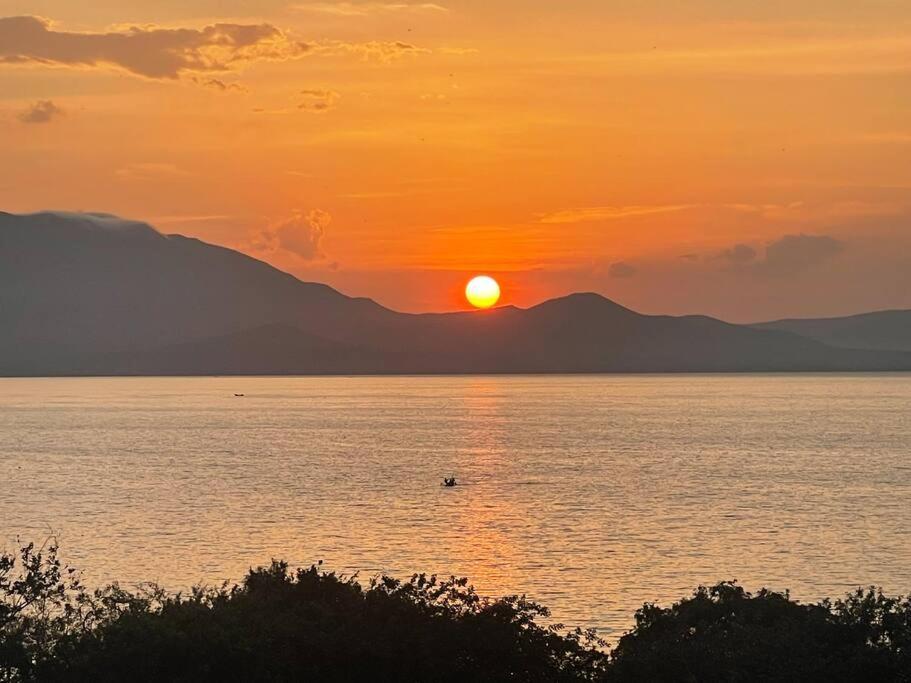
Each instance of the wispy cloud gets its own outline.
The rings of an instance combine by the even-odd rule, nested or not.
[[[664,49],[657,46],[649,50],[604,52],[585,55],[567,55],[557,61],[595,64],[624,71],[657,70],[676,73],[688,72],[776,74],[798,76],[903,72],[911,71],[911,40],[907,36],[882,35],[857,37],[826,37],[808,36],[802,39],[758,42],[754,37],[745,36],[735,45],[712,47],[699,46]],[[731,27],[730,34],[736,36],[736,27]]]
[[[412,194],[411,192],[389,190],[391,191],[372,191],[345,193],[338,195],[340,198],[349,199],[380,199],[402,197]]]
[[[50,100],[43,100],[35,103],[19,114],[17,118],[23,123],[30,124],[42,124],[49,123],[55,119],[64,115],[64,110]]]
[[[399,41],[372,41],[364,42],[325,41],[311,45],[312,49],[316,54],[330,56],[340,56],[353,55],[367,61],[389,62],[398,58],[431,53],[430,49],[420,47],[410,43]]]
[[[539,216],[539,222],[550,224],[565,224],[614,220],[623,218],[680,211],[698,206],[691,204],[677,204],[673,205],[649,205],[577,207],[565,209]]]
[[[269,115],[286,115],[301,111],[318,114],[327,112],[336,105],[341,96],[338,92],[328,89],[306,89],[299,91],[300,101],[292,106],[273,108],[258,107],[253,109],[253,113]],[[313,177],[310,175],[288,170],[289,175],[298,175],[304,177]]]
[[[247,87],[240,83],[234,82],[228,82],[221,79],[209,77],[204,78],[196,77],[192,77],[191,80],[198,85],[221,92],[227,93],[232,92],[241,93],[245,93],[249,91]]]
[[[307,12],[345,17],[361,17],[376,14],[399,13],[449,13],[448,8],[434,3],[375,2],[354,3],[350,2],[312,2],[293,5],[292,9],[303,12]]]
[[[169,215],[153,217],[150,222],[157,225],[190,224],[231,220],[233,217],[225,214],[197,215],[188,214],[186,215]]]
[[[157,79],[176,79],[187,73],[226,72],[247,63],[264,60],[282,60],[300,57],[309,51],[308,45],[294,40],[271,24],[213,24],[197,29],[191,28],[131,27],[125,30],[102,33],[59,31],[46,19],[30,16],[0,18],[0,63],[15,64],[37,64],[79,67],[117,67],[137,75]]]
[[[755,249],[748,244],[739,243],[725,249],[714,257],[714,258],[726,261],[736,265],[741,265],[752,262],[757,258],[757,253]]]
[[[760,255],[758,250],[747,244],[739,243],[707,257],[707,261],[722,261],[738,271],[754,273],[765,276],[783,276],[796,274],[833,258],[845,250],[845,244],[840,240],[828,235],[799,233],[784,235],[766,244],[764,257]]]
[[[785,204],[763,203],[731,202],[727,203],[692,203],[645,205],[620,205],[588,206],[567,208],[539,215],[537,222],[551,224],[564,224],[606,221],[691,210],[723,210],[760,215],[766,218],[781,218],[792,215],[805,207],[804,202],[793,202]]]
[[[911,131],[893,131],[895,132],[872,133],[861,136],[860,141],[865,142],[887,144],[911,144]]]
[[[288,217],[253,233],[250,240],[249,249],[255,252],[268,254],[283,251],[293,254],[305,261],[313,261],[325,258],[322,248],[322,240],[331,221],[331,215],[326,211],[315,209],[307,212],[297,211]]]
[[[844,250],[844,243],[828,235],[793,234],[786,235],[766,246],[766,258],[763,265],[769,272],[776,274],[789,274],[801,271],[831,258],[835,256]]]
[[[325,89],[306,89],[299,92],[303,99],[296,107],[300,110],[317,113],[321,113],[333,108],[341,97],[339,93],[333,90]]]
[[[145,180],[165,178],[182,178],[191,174],[173,164],[168,163],[148,162],[142,162],[140,163],[133,163],[116,170],[115,173],[119,178],[130,180]]]
[[[622,261],[612,263],[608,269],[608,273],[611,278],[620,279],[624,279],[634,277],[638,272],[638,268],[631,264]]]

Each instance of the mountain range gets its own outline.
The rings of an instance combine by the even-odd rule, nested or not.
[[[349,297],[323,284],[305,282],[242,253],[179,235],[164,235],[148,225],[105,214],[42,213],[23,215],[0,213],[0,375],[327,374],[818,371],[911,370],[911,311],[892,311],[834,319],[779,321],[742,326],[703,316],[656,316],[640,314],[596,294],[574,294],[525,309],[508,306],[482,311],[434,314],[408,314],[392,311],[369,299]]]
[[[807,319],[788,319],[756,324],[754,328],[761,329],[786,331],[820,341],[831,346],[877,350],[896,350],[911,351],[911,310],[886,310],[843,317]]]

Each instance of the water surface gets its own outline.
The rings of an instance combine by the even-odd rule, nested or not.
[[[631,624],[633,611],[644,601],[679,599],[698,584],[736,578],[748,587],[790,588],[795,598],[814,599],[874,583],[894,592],[911,590],[911,551],[906,532],[911,525],[911,375],[892,375],[827,375],[309,378],[116,378],[0,380],[0,544],[11,550],[17,537],[40,540],[55,532],[67,560],[82,569],[89,584],[154,580],[174,589],[241,577],[247,568],[278,556],[303,566],[322,559],[327,568],[369,576],[382,571],[402,576],[421,570],[470,576],[483,594],[525,592],[552,607],[555,619],[572,625],[597,626],[613,639]],[[443,490],[439,480],[452,473],[461,486]]]

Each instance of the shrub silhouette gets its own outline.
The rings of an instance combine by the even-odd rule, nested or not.
[[[911,603],[900,598],[890,598],[873,589],[855,591],[843,600],[805,605],[791,600],[788,594],[763,589],[752,595],[733,582],[722,582],[710,588],[699,587],[692,596],[665,609],[648,603],[637,612],[634,630],[622,637],[612,653],[607,681],[911,681]]]
[[[312,567],[292,572],[284,561],[251,571],[239,586],[194,590],[188,595],[170,595],[152,586],[133,594],[114,586],[90,594],[77,583],[65,586],[54,546],[43,557],[29,549],[20,570],[30,588],[17,579],[0,584],[0,604],[21,605],[21,595],[53,596],[56,604],[51,612],[41,607],[42,596],[0,623],[0,638],[11,647],[0,650],[0,680],[133,681],[358,681],[573,681],[596,680],[607,661],[592,633],[541,626],[537,620],[548,615],[546,608],[517,595],[492,601],[481,598],[464,579],[416,575],[404,582],[383,575],[362,587],[354,577],[344,577]],[[4,557],[7,577],[15,570],[14,557]],[[44,629],[48,637],[34,636]]]
[[[354,578],[311,567],[292,571],[284,561],[251,571],[239,585],[195,589],[188,594],[170,594],[150,584],[129,592],[115,585],[89,593],[59,561],[55,544],[42,548],[27,545],[15,555],[0,555],[0,681],[469,681],[873,681],[911,681],[911,602],[870,589],[857,591],[841,600],[800,605],[786,594],[764,590],[752,595],[732,581],[697,589],[693,595],[667,608],[647,603],[636,614],[636,623],[610,653],[593,632],[541,625],[547,609],[518,595],[487,601],[463,579],[415,575],[403,582],[383,575],[362,585]]]

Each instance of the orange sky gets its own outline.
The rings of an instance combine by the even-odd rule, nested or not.
[[[104,211],[149,221],[164,232],[179,232],[247,251],[295,274],[405,311],[445,310],[467,306],[461,293],[468,276],[483,271],[501,280],[504,302],[525,305],[575,290],[595,290],[646,313],[705,313],[739,321],[786,316],[836,314],[911,304],[911,3],[900,1],[606,0],[472,0],[345,2],[206,0],[0,0],[0,209],[15,212],[55,209]]]

